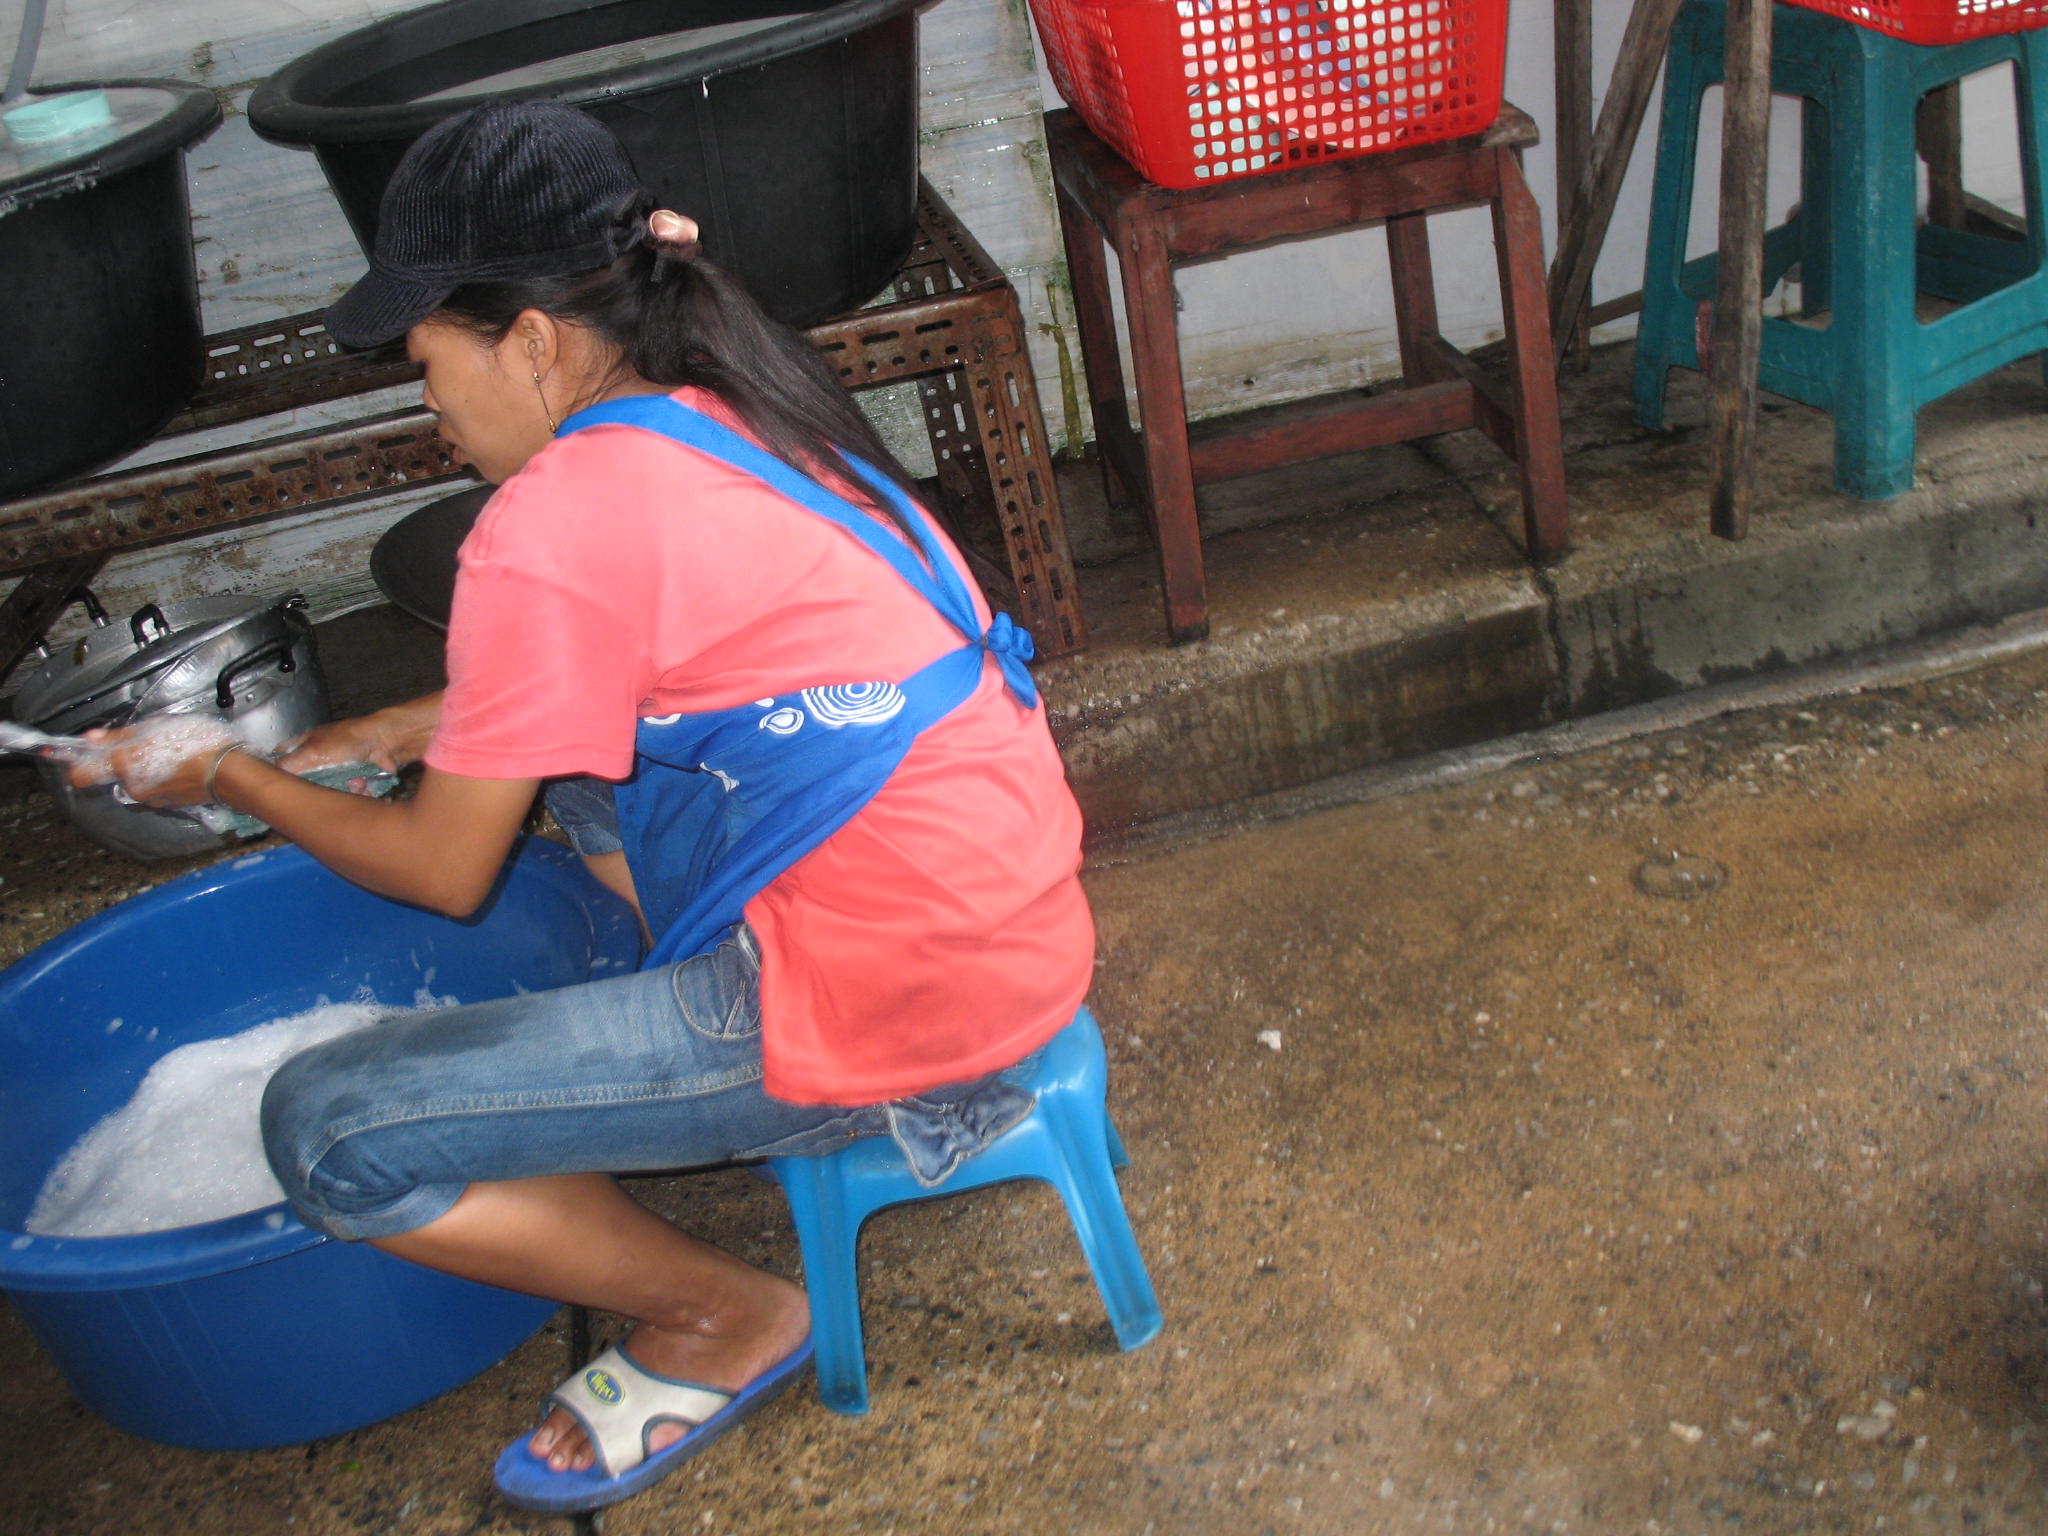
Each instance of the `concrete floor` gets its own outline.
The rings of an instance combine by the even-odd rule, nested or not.
[[[1133,1159],[1123,1187],[1168,1319],[1160,1340],[1120,1356],[1055,1198],[1018,1186],[878,1216],[864,1246],[873,1413],[844,1420],[800,1388],[676,1477],[604,1517],[607,1533],[1125,1533],[2038,1531],[2048,1524],[2041,1460],[2048,1445],[2048,951],[2048,652],[1877,692],[1764,707],[1262,826],[1223,817],[1104,847],[1088,879],[1103,935],[1096,1005],[1111,1046],[1113,1106]],[[566,1532],[496,1501],[487,1465],[569,1364],[565,1319],[472,1384],[400,1419],[304,1448],[231,1454],[171,1450],[123,1436],[83,1412],[10,1311],[0,1318],[0,1532]],[[77,839],[19,770],[0,774],[0,959],[177,870],[119,862]],[[797,1270],[780,1196],[735,1171],[642,1185],[649,1201],[752,1260]],[[332,627],[323,642],[347,708],[431,679],[432,647],[403,620],[373,612]],[[1134,676],[1146,642],[1134,633],[1073,670]],[[1315,511],[1304,521],[1420,517],[1404,504]],[[1142,563],[1105,572],[1105,593],[1142,590]]]

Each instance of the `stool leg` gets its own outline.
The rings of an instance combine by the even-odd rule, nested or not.
[[[1413,387],[1454,377],[1454,369],[1430,346],[1440,335],[1426,212],[1390,217],[1385,226],[1398,341],[1404,385]]]
[[[1801,290],[1801,315],[1811,316],[1830,309],[1830,206],[1829,115],[1817,100],[1802,98],[1801,193],[1797,239],[1800,256]]]
[[[1916,118],[1916,144],[1927,167],[1928,191],[1928,223],[1958,230],[1966,227],[1965,191],[1962,179],[1962,148],[1961,81],[1952,79],[1931,91],[1918,102]]]
[[[1640,320],[1635,347],[1633,393],[1635,420],[1649,430],[1662,431],[1667,426],[1664,405],[1669,367],[1698,360],[1692,341],[1695,306],[1682,281],[1694,186],[1700,104],[1707,81],[1718,76],[1706,61],[1719,53],[1719,29],[1710,27],[1700,10],[1690,5],[1681,8],[1669,42],[1655,157],[1651,210],[1645,257]]]
[[[1131,494],[1118,471],[1112,446],[1116,427],[1129,429],[1124,380],[1109,289],[1104,237],[1080,205],[1056,185],[1056,199],[1073,300],[1105,495],[1112,506],[1128,506]]]
[[[1911,488],[1918,398],[1913,376],[1918,324],[1915,312],[1916,172],[1912,83],[1897,65],[1897,50],[1880,49],[1863,56],[1861,68],[1847,62],[1838,70],[1836,108],[1832,114],[1831,340],[1834,369],[1835,485],[1840,492],[1867,499],[1884,499]]]
[[[2016,85],[2027,245],[2033,270],[2038,272],[2048,265],[2048,227],[2044,227],[2044,218],[2048,218],[2048,165],[2043,164],[2043,155],[2048,152],[2048,37],[2032,29],[2020,35]],[[2041,354],[2044,382],[2048,382],[2048,350]]]
[[[864,1414],[869,1408],[857,1263],[858,1228],[865,1211],[848,1210],[842,1178],[831,1159],[822,1157],[771,1158],[771,1166],[786,1195],[801,1248],[810,1307],[818,1397],[829,1408],[846,1415]]]
[[[1151,220],[1136,220],[1133,235],[1119,247],[1127,319],[1130,327],[1147,481],[1145,488],[1159,557],[1169,632],[1177,644],[1206,638],[1209,627],[1197,507],[1189,453],[1184,390],[1177,337],[1171,268],[1164,232]]]
[[[1519,474],[1526,544],[1532,559],[1548,559],[1563,555],[1567,542],[1567,519],[1559,412],[1546,293],[1539,213],[1512,150],[1497,148],[1497,186],[1493,212],[1497,258],[1514,386],[1514,446]]]
[[[1040,1100],[1040,1112],[1059,1151],[1057,1186],[1094,1277],[1121,1349],[1132,1350],[1156,1337],[1163,1325],[1163,1316],[1139,1250],[1111,1167],[1107,1114],[1065,1096],[1046,1096]]]

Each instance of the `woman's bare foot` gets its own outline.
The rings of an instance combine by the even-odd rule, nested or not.
[[[809,1328],[808,1302],[800,1286],[762,1272],[742,1315],[693,1316],[682,1311],[663,1320],[640,1320],[626,1344],[628,1354],[647,1371],[736,1393],[799,1347]],[[595,1455],[580,1424],[566,1412],[556,1408],[530,1439],[530,1450],[556,1471],[584,1470],[595,1464]],[[649,1434],[649,1453],[663,1449],[690,1432],[681,1425],[659,1425]]]

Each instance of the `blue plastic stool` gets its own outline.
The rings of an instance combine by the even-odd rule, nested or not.
[[[2042,143],[2048,140],[2048,32],[2027,31],[1937,47],[1913,45],[1814,11],[1781,4],[1773,8],[1772,90],[1804,99],[1801,209],[1766,234],[1764,292],[1799,264],[1806,313],[1831,312],[1825,329],[1766,316],[1758,380],[1765,389],[1829,411],[1834,419],[1836,489],[1870,500],[1895,496],[1912,485],[1917,410],[1983,374],[2048,346],[2048,264],[2044,264]],[[1668,367],[1700,368],[1701,306],[1714,300],[1717,256],[1684,261],[1702,94],[1722,78],[1725,20],[1723,0],[1687,0],[1673,29],[1665,80],[1634,378],[1635,415],[1644,426],[1661,430]],[[1915,108],[1927,91],[2009,60],[2016,71],[2027,233],[2022,240],[1916,224]],[[1960,306],[1924,324],[1915,317],[1916,289]]]
[[[828,1407],[845,1414],[863,1414],[869,1406],[857,1267],[858,1232],[868,1216],[883,1207],[948,1195],[1008,1180],[1033,1177],[1051,1184],[1062,1196],[1122,1349],[1134,1349],[1158,1335],[1163,1319],[1116,1184],[1113,1168],[1128,1161],[1105,1108],[1106,1058],[1097,1022],[1085,1007],[1047,1044],[1032,1070],[1012,1079],[1038,1095],[1034,1111],[933,1189],[919,1184],[891,1138],[873,1137],[819,1157],[772,1157],[768,1166],[785,1190],[800,1241],[810,1299],[819,1397]]]

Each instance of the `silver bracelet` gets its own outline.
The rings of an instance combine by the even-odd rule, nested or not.
[[[235,741],[222,748],[210,764],[204,779],[204,793],[208,803],[218,803],[215,785],[216,778],[221,766],[229,755],[246,749],[241,742]]]

